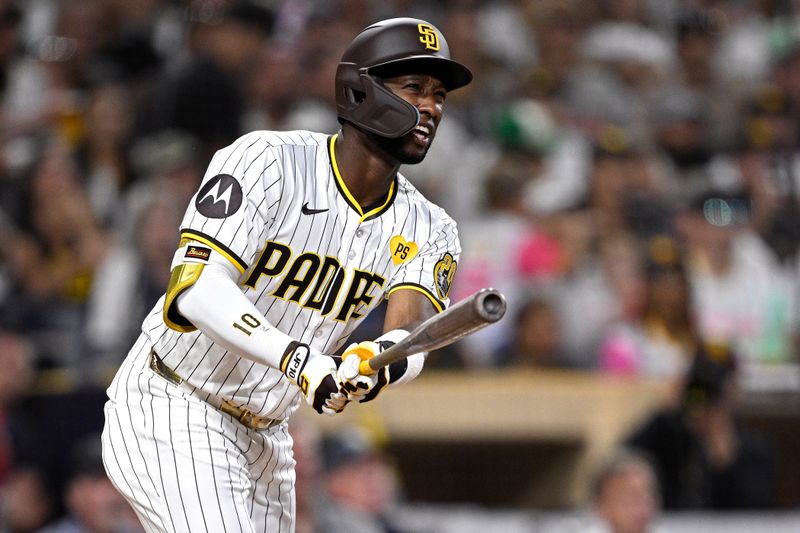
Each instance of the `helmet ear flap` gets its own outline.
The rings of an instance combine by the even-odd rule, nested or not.
[[[340,111],[345,111],[353,106],[359,105],[360,101],[357,97],[357,94],[364,94],[358,69],[354,64],[348,63],[340,63],[337,68],[336,77],[336,95],[337,106]]]
[[[351,64],[341,63],[337,71],[336,82],[336,98],[339,117],[366,131],[385,137],[394,138],[401,137],[413,129],[419,123],[419,113],[416,107],[391,92],[365,70]]]

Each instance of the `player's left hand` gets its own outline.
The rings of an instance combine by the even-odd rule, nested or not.
[[[381,391],[390,381],[390,371],[389,366],[383,367],[374,374],[370,375],[362,375],[359,370],[360,363],[370,359],[396,343],[409,333],[403,330],[393,330],[372,341],[351,344],[342,354],[342,362],[337,371],[337,380],[341,385],[342,391],[346,393],[349,400],[362,403],[375,399]]]
[[[333,357],[312,351],[308,345],[294,341],[288,348],[281,361],[281,370],[287,378],[299,388],[308,403],[320,414],[333,415],[342,411],[350,400],[347,397],[337,379],[336,372],[336,365]]]

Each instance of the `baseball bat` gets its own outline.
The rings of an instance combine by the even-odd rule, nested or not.
[[[507,307],[505,298],[499,291],[489,288],[484,288],[455,304],[438,314],[426,320],[413,329],[407,337],[368,360],[362,361],[359,366],[359,372],[363,375],[371,375],[381,368],[416,353],[429,351],[444,347],[501,319],[504,315]]]

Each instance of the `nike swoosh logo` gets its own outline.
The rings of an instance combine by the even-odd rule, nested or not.
[[[329,210],[328,208],[324,209],[314,209],[309,207],[307,202],[301,207],[301,212],[306,215],[310,215],[325,212]]]

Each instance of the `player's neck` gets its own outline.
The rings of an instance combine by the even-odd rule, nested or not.
[[[364,135],[352,128],[345,127],[339,132],[334,147],[337,163],[341,177],[353,197],[362,207],[372,205],[386,195],[401,164],[387,156]]]

